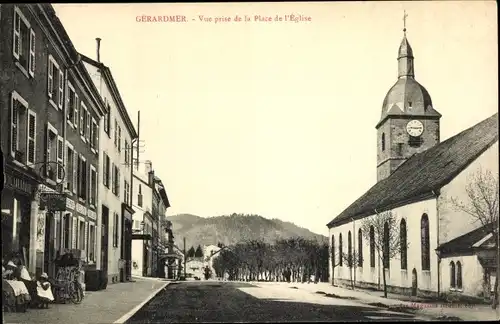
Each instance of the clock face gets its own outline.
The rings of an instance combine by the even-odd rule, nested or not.
[[[413,120],[407,123],[406,129],[409,135],[415,137],[419,137],[423,133],[424,127],[422,123],[418,120]]]

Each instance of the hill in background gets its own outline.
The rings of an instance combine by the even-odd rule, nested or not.
[[[276,239],[293,237],[298,236],[310,239],[314,239],[322,241],[327,241],[327,237],[312,232],[306,229],[289,222],[285,222],[277,219],[268,219],[258,215],[251,215],[233,214],[229,216],[221,216],[204,218],[199,216],[188,214],[180,214],[168,217],[166,218],[172,222],[176,245],[182,249],[183,247],[183,237],[186,237],[186,245],[188,250],[191,246],[204,245],[215,245],[220,242],[226,245],[230,245],[249,240],[262,240],[268,243],[273,243]]]

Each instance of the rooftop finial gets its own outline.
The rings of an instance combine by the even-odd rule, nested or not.
[[[403,31],[406,37],[406,18],[409,16],[406,14],[406,10],[404,10],[403,23],[404,21],[404,27]]]

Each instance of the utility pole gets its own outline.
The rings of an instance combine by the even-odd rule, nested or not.
[[[183,240],[183,244],[184,260],[184,277],[186,280],[186,257],[187,259],[186,252],[186,239],[184,236]]]

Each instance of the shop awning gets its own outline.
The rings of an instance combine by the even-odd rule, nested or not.
[[[132,234],[132,240],[152,240],[152,238],[151,234]]]

